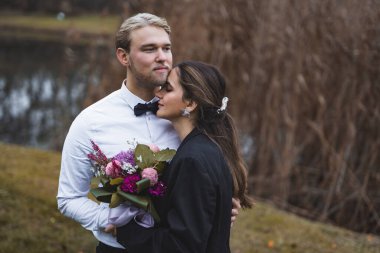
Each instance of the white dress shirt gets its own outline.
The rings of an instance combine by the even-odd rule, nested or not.
[[[97,203],[88,198],[91,180],[94,176],[91,163],[87,156],[92,150],[90,139],[96,143],[109,159],[121,151],[133,148],[132,141],[144,144],[155,144],[162,149],[167,148],[177,149],[180,142],[177,134],[169,121],[157,117],[150,112],[137,117],[134,114],[133,108],[138,103],[146,103],[144,101],[130,92],[123,83],[120,90],[114,92],[85,109],[78,115],[71,125],[63,146],[61,166],[57,198],[58,208],[62,214],[77,221],[85,228],[91,231],[98,240],[112,247],[123,248],[111,234],[102,232],[108,223],[109,208],[107,203]]]

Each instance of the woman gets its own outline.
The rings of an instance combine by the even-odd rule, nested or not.
[[[251,201],[247,195],[246,186],[247,175],[243,160],[239,152],[236,131],[232,120],[226,109],[228,99],[225,96],[225,83],[224,79],[215,67],[201,62],[189,61],[178,64],[171,72],[166,83],[156,94],[159,99],[159,108],[157,116],[171,121],[182,142],[169,166],[165,171],[162,177],[168,187],[165,196],[155,203],[161,218],[161,223],[153,228],[145,228],[138,225],[133,221],[117,230],[117,239],[130,253],[139,252],[229,252],[231,198],[235,196],[239,199],[243,208],[251,208]]]

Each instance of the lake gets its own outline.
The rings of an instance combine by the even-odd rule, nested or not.
[[[108,60],[113,52],[110,48],[104,45],[87,46],[83,45],[72,45],[61,42],[54,42],[2,39],[0,49],[0,141],[4,142],[36,147],[45,149],[60,150],[69,127],[74,118],[84,108],[84,102],[88,96],[89,90],[96,88],[100,85],[102,77],[107,69],[104,62]]]

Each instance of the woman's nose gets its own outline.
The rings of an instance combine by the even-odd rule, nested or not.
[[[159,86],[155,88],[155,96],[161,99],[162,97],[162,86]]]

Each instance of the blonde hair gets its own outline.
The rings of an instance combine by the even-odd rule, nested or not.
[[[116,38],[115,43],[116,48],[122,48],[128,52],[129,52],[130,48],[131,39],[130,35],[132,31],[148,26],[152,26],[164,29],[169,36],[171,32],[170,27],[165,19],[149,13],[140,13],[125,20],[121,25],[119,30],[116,34]]]

